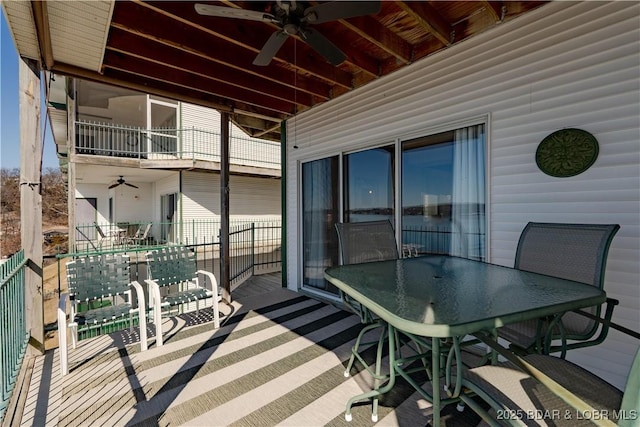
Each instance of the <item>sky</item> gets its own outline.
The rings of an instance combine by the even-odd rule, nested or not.
[[[20,133],[19,125],[18,64],[19,59],[4,13],[0,11],[0,100],[0,167],[12,169],[20,167],[20,143],[19,139]],[[43,159],[43,168],[58,168],[59,166],[49,125],[47,120],[46,125]],[[41,125],[41,133],[45,127]],[[46,111],[43,106],[42,113]]]

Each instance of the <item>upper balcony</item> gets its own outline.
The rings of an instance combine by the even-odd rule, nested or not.
[[[147,129],[139,127],[84,121],[75,121],[75,154],[79,156],[100,156],[124,159],[136,159],[140,161],[140,167],[153,168],[188,168],[217,169],[221,159],[221,140],[219,132],[194,128],[188,129],[164,128]],[[262,170],[265,175],[280,176],[280,143],[241,136],[231,134],[230,139],[230,166],[237,169],[245,168],[246,174],[255,169]]]

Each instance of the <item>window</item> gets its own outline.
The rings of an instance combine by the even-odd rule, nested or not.
[[[485,139],[484,124],[480,124],[402,142],[402,245],[414,247],[420,253],[439,253],[481,260],[485,259]]]
[[[395,172],[394,146],[387,146],[349,154],[344,156],[344,222],[361,222],[387,219],[394,223],[394,176]]]
[[[160,228],[160,237],[161,241],[169,243],[176,243],[176,219],[175,217],[177,209],[177,193],[169,194],[161,195],[160,202],[160,213],[161,217]]]

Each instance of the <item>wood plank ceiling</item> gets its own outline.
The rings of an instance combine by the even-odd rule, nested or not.
[[[180,1],[115,1],[101,72],[90,76],[53,64],[51,68],[65,74],[75,74],[80,77],[119,83],[123,86],[148,88],[150,92],[189,102],[213,107],[230,112],[232,120],[250,135],[279,141],[281,120],[346,93],[403,67],[535,8],[544,3],[539,1],[381,1],[379,13],[315,24],[314,28],[342,51],[347,59],[335,67],[297,36],[289,36],[268,66],[253,65],[253,61],[271,35],[280,28],[277,24],[240,19],[199,15],[194,8],[196,2]],[[274,2],[212,2],[204,1],[199,3],[253,11],[270,12]],[[319,3],[302,3],[303,8]]]

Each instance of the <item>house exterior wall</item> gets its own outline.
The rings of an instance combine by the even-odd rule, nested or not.
[[[636,2],[552,2],[532,12],[427,58],[351,93],[302,114],[287,123],[287,206],[288,284],[293,288],[300,282],[300,168],[301,162],[386,143],[408,136],[425,134],[442,126],[482,116],[488,117],[488,230],[489,262],[512,267],[520,232],[528,221],[616,223],[622,225],[612,244],[607,265],[605,290],[609,296],[621,300],[612,320],[634,330],[640,325],[640,193],[640,75],[639,26],[640,4]],[[572,178],[553,178],[542,173],[535,164],[535,152],[541,140],[554,131],[570,127],[583,129],[593,134],[599,142],[600,152],[596,163],[586,172]],[[638,342],[613,330],[603,345],[570,352],[568,357],[622,389]]]
[[[185,131],[183,139],[183,152],[194,152],[198,159],[205,160],[220,161],[220,130],[221,124],[220,115],[217,111],[204,107],[185,103],[181,103],[182,122],[180,127]],[[280,170],[280,151],[278,143],[250,137],[232,123],[230,133],[230,163],[241,165],[274,169]],[[189,131],[196,128],[196,132]]]
[[[229,180],[230,194],[230,221],[246,220],[267,221],[281,219],[281,195],[279,179],[267,179],[232,175]],[[220,174],[193,172],[184,172],[182,179],[182,215],[185,225],[182,236],[192,243],[195,234],[203,234],[207,237],[218,234],[218,228],[198,231],[197,227],[190,227],[189,223],[201,221],[220,221]]]
[[[136,182],[137,189],[123,185],[110,190],[110,194],[113,199],[115,216],[116,222],[138,222],[142,218],[148,218],[150,214],[149,209],[153,202],[151,188],[151,184],[147,183],[142,183]],[[108,217],[108,210],[106,214]]]

